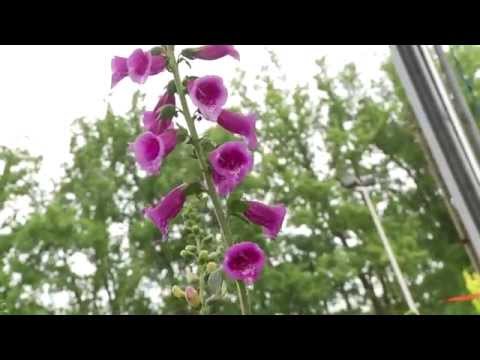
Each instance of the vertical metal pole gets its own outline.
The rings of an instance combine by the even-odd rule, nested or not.
[[[435,45],[434,48],[441,66],[444,72],[446,83],[453,97],[454,102],[460,114],[463,118],[463,122],[467,130],[467,136],[469,136],[477,158],[477,162],[480,158],[480,130],[476,123],[475,119],[464,96],[456,75],[447,58],[443,50],[441,45]]]
[[[399,284],[404,298],[411,312],[418,315],[419,313],[409,288],[400,268],[395,256],[392,248],[384,230],[378,215],[374,206],[371,200],[368,190],[364,187],[360,187],[358,188],[370,212],[379,235],[385,249],[396,278]]]
[[[437,55],[440,64],[445,76],[445,84],[452,96],[455,107],[463,121],[462,122],[466,129],[466,135],[470,140],[476,159],[471,161],[480,161],[480,130],[472,113],[460,86],[457,76],[448,59],[441,45],[434,45],[434,49]],[[466,247],[467,253],[476,272],[480,272],[479,264],[473,253],[471,246],[467,245]]]
[[[395,66],[419,125],[422,133],[445,187],[448,200],[454,208],[463,227],[467,239],[461,239],[465,246],[474,266],[478,269],[480,262],[480,167],[474,155],[475,152],[465,133],[465,130],[441,80],[437,70],[425,46],[419,45],[396,45],[391,47]],[[462,236],[463,231],[458,234]]]

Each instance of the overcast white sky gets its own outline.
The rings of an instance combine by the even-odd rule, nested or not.
[[[109,101],[115,113],[124,113],[129,109],[132,94],[139,88],[147,93],[147,103],[153,105],[166,83],[165,76],[160,75],[150,78],[144,86],[139,86],[126,79],[117,85],[113,92],[110,91],[110,62],[113,55],[127,56],[137,47],[147,49],[152,46],[97,46],[0,46],[0,116],[1,122],[0,145],[27,149],[34,155],[43,155],[43,164],[40,176],[44,185],[50,179],[57,179],[62,174],[60,165],[68,159],[68,147],[71,122],[79,117],[85,116],[94,119],[103,115]],[[269,59],[267,48],[276,52],[289,84],[306,83],[312,80],[312,75],[316,73],[315,60],[323,56],[327,56],[330,70],[336,71],[349,62],[355,62],[361,74],[367,78],[375,78],[379,76],[379,66],[388,54],[388,46],[343,45],[279,46],[242,45],[237,47],[241,55],[241,63],[229,58],[211,62],[195,61],[195,73],[199,75],[216,74],[222,76],[229,83],[237,67],[245,70],[250,74],[258,74]]]

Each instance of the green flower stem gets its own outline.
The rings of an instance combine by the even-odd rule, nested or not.
[[[184,117],[186,121],[187,125],[203,176],[207,185],[207,191],[213,205],[215,214],[218,222],[223,241],[227,247],[233,244],[228,222],[224,213],[220,199],[217,194],[210,174],[208,164],[203,150],[200,144],[200,140],[192,117],[189,110],[183,86],[174,52],[174,45],[167,45],[167,54],[169,66],[173,74],[177,92],[179,96]],[[237,287],[241,312],[244,316],[249,313],[248,296],[246,286],[241,282],[237,281]]]
[[[206,314],[206,310],[207,306],[206,307],[205,290],[205,274],[203,265],[200,264],[200,260],[199,262],[199,269],[198,273],[199,279],[199,295],[201,300],[201,304],[200,313],[202,315]],[[202,248],[200,240],[197,235],[196,239],[197,253],[198,254],[202,249]]]

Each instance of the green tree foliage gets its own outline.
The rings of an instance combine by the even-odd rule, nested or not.
[[[280,264],[268,270],[255,295],[264,306],[259,312],[276,311],[290,313],[405,313],[405,306],[367,209],[358,195],[340,187],[339,179],[350,170],[359,175],[374,174],[379,184],[372,190],[372,197],[381,211],[385,228],[391,239],[402,269],[407,276],[415,298],[423,313],[471,313],[471,304],[445,305],[443,299],[465,289],[460,271],[469,264],[436,183],[430,174],[413,114],[392,65],[388,62],[384,67],[385,79],[368,85],[360,81],[354,65],[349,65],[335,77],[328,76],[324,60],[318,62],[319,74],[315,77],[318,94],[306,87],[299,87],[292,92],[285,91],[268,75],[259,80],[264,86],[264,105],[251,103],[246,88],[237,82],[243,105],[262,114],[263,160],[258,166],[262,175],[262,191],[289,205],[289,226],[304,229],[300,235],[286,235],[276,243]],[[329,165],[321,166],[326,159]]]
[[[17,308],[21,308],[20,312],[28,313],[36,310],[35,304],[20,298],[22,292],[18,282],[21,275],[23,280],[23,270],[28,273],[28,269],[20,269],[15,267],[19,260],[15,258],[17,251],[12,245],[11,237],[24,221],[30,210],[36,209],[37,201],[42,195],[37,191],[38,185],[35,177],[39,170],[40,158],[33,157],[23,150],[14,150],[4,147],[0,147],[0,262],[0,312],[5,313],[15,312]],[[20,208],[27,210],[20,212]]]
[[[354,65],[348,65],[340,74],[328,75],[326,61],[320,60],[314,87],[302,86],[286,91],[283,82],[268,75],[279,69],[267,69],[256,81],[255,95],[243,85],[244,74],[240,73],[233,85],[243,108],[258,112],[260,150],[255,154],[256,169],[234,194],[249,193],[249,199],[267,199],[270,203],[283,202],[288,208],[287,227],[276,241],[266,240],[258,228],[232,217],[232,233],[239,239],[259,242],[269,255],[269,263],[262,278],[252,292],[253,312],[257,314],[361,314],[404,314],[407,310],[368,212],[359,195],[342,188],[338,180],[348,171],[376,176],[378,183],[372,190],[372,197],[380,212],[387,232],[422,313],[474,313],[471,304],[445,305],[443,299],[466,291],[461,270],[468,268],[468,261],[446,209],[438,187],[429,172],[413,115],[391,63],[384,66],[385,78],[367,85],[361,82]],[[187,260],[179,256],[180,251],[198,237],[208,235],[197,231],[208,228],[214,236],[218,231],[203,200],[190,201],[175,223],[168,241],[161,241],[159,232],[143,217],[142,208],[153,203],[174,186],[198,177],[197,162],[188,160],[193,150],[187,143],[177,147],[165,163],[160,176],[148,178],[139,173],[127,146],[140,133],[141,95],[134,96],[131,112],[119,117],[109,111],[103,119],[93,122],[82,119],[76,121],[70,147],[72,159],[50,200],[36,201],[35,212],[22,224],[10,220],[11,229],[0,237],[4,268],[0,274],[0,293],[8,313],[139,314],[174,314],[189,313],[183,301],[169,296],[171,286],[191,281]],[[0,199],[22,195],[34,186],[26,172],[8,176]],[[217,303],[212,306],[212,313],[238,313],[237,307],[229,303]],[[208,132],[209,138],[217,144],[230,136],[216,127]],[[480,61],[480,55],[466,48],[462,52]],[[83,259],[83,271],[78,270],[74,260]],[[23,188],[19,178],[26,179]],[[60,307],[60,298],[67,299]]]

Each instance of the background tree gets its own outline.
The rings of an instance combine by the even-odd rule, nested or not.
[[[260,113],[262,132],[268,136],[264,144],[264,155],[260,171],[264,176],[263,189],[289,205],[289,225],[304,229],[305,234],[283,237],[276,246],[286,249],[278,253],[284,257],[281,264],[267,273],[279,281],[265,278],[256,296],[264,295],[269,306],[283,306],[283,311],[304,313],[331,312],[346,312],[405,313],[405,308],[384,251],[367,210],[359,196],[341,188],[338,180],[350,170],[359,175],[374,174],[379,183],[372,193],[374,201],[380,205],[386,230],[391,238],[402,268],[410,281],[410,285],[423,313],[468,313],[472,311],[470,303],[451,307],[441,301],[453,293],[465,290],[460,270],[470,265],[443,202],[442,196],[428,169],[414,116],[391,63],[384,65],[385,79],[368,85],[360,82],[353,63],[335,77],[327,76],[326,61],[318,61],[319,73],[315,78],[320,95],[305,87],[299,87],[291,93],[281,89],[268,74],[259,81],[266,85],[264,93],[265,106],[252,103],[241,80],[236,84],[242,97],[242,107],[248,106]],[[328,158],[328,166],[315,166]]]
[[[21,297],[22,291],[23,270],[15,267],[20,259],[16,259],[16,249],[12,247],[11,236],[19,228],[31,211],[38,206],[38,201],[44,196],[38,190],[38,184],[35,178],[39,170],[40,158],[33,157],[27,151],[16,149],[9,149],[2,146],[0,150],[0,273],[0,311],[7,313],[18,312],[31,313],[37,310],[36,304]]]

